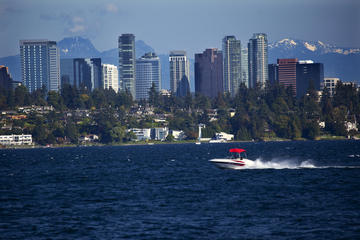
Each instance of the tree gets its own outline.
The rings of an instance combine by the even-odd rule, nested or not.
[[[61,96],[63,100],[66,107],[70,109],[74,109],[77,107],[76,100],[78,97],[78,93],[76,89],[76,88],[69,84],[63,84],[61,91]]]
[[[333,134],[335,135],[342,136],[346,136],[347,134],[346,128],[345,127],[345,123],[347,114],[347,110],[345,106],[341,106],[339,107],[335,107],[331,113],[330,116],[330,120],[328,123],[327,129]]]
[[[108,105],[108,104],[104,91],[100,89],[96,89],[91,93],[91,97],[96,108],[98,109],[109,106]]]
[[[299,118],[296,116],[292,116],[292,120],[289,123],[287,136],[291,139],[299,139],[301,136],[301,126]]]
[[[201,109],[205,110],[210,108],[211,104],[209,98],[199,93],[195,93],[194,106],[198,107],[197,108],[197,109]]]
[[[224,99],[224,95],[223,94],[219,92],[216,98],[214,99],[213,104],[213,108],[220,108],[224,109],[227,108],[227,105]]]
[[[46,130],[47,129],[45,125],[39,122],[38,122],[35,127],[32,133],[32,135],[34,139],[34,141],[42,145],[44,145],[48,142],[46,140],[48,136]]]
[[[320,130],[318,122],[313,120],[305,120],[305,123],[303,128],[302,135],[305,138],[312,139],[312,140],[316,139],[317,135],[318,137],[320,133]]]
[[[48,105],[52,106],[57,110],[63,110],[65,106],[64,106],[62,97],[61,96],[58,92],[52,91],[51,91],[48,93],[47,100]]]
[[[236,139],[239,140],[251,140],[251,136],[247,128],[246,127],[242,127],[237,131],[236,135]]]
[[[45,85],[43,85],[42,88],[38,89],[37,89],[31,93],[32,102],[36,105],[40,106],[44,106],[46,105],[46,101],[45,101],[47,93],[47,89]]]
[[[111,140],[111,142],[123,142],[125,140],[126,136],[126,129],[122,126],[118,125],[114,127],[110,130],[110,138],[112,139],[108,139],[106,140]]]
[[[173,135],[172,134],[168,134],[166,138],[166,141],[169,142],[173,142],[175,139]]]
[[[159,99],[160,97],[158,91],[156,90],[156,86],[154,82],[152,82],[152,86],[150,87],[148,95],[149,95],[149,104],[153,106],[159,106]]]
[[[131,93],[127,90],[125,91],[120,91],[117,95],[116,101],[116,105],[117,107],[124,106],[125,109],[129,109],[133,104],[133,99]]]
[[[8,108],[7,99],[7,93],[6,89],[4,89],[0,87],[0,109],[6,109]]]
[[[78,143],[79,134],[78,129],[75,124],[71,121],[70,121],[66,124],[64,132],[65,136],[69,139],[71,143]]]
[[[15,105],[17,106],[21,106],[30,105],[30,97],[28,91],[26,87],[22,85],[21,85],[17,87],[16,86],[15,93]]]

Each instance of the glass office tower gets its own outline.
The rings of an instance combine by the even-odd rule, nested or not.
[[[92,91],[95,89],[103,88],[102,65],[100,58],[75,58],[73,59],[61,59],[61,84],[69,84],[78,88],[83,88]]]
[[[123,34],[118,38],[119,60],[119,69],[118,67],[119,75],[119,88],[123,91],[127,90],[131,93],[133,98],[136,98],[136,92],[135,88],[136,84],[136,68],[135,61],[136,63],[135,50],[135,36],[132,34]]]
[[[247,88],[248,86],[249,88],[249,84],[248,61],[248,50],[247,48],[243,48],[241,51],[241,82],[243,82]]]
[[[136,60],[136,100],[145,99],[149,99],[149,92],[153,83],[157,92],[159,92],[161,88],[161,69],[160,60],[158,56],[154,53],[147,53],[140,58]]]

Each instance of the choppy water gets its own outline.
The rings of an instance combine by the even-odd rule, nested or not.
[[[360,141],[326,141],[308,142],[279,142],[257,143],[156,145],[148,146],[94,147],[52,149],[0,150],[0,239],[360,239]],[[248,157],[257,161],[256,169],[234,170],[221,170],[207,160],[225,156],[231,147],[241,147],[248,150]]]

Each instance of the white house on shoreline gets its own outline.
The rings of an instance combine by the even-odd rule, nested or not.
[[[27,135],[21,134],[23,135],[0,135],[0,145],[31,145],[32,143],[32,135]]]

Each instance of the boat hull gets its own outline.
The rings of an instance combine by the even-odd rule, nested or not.
[[[254,165],[254,162],[248,159],[211,159],[210,162],[214,163],[217,167],[225,169],[245,169]]]

